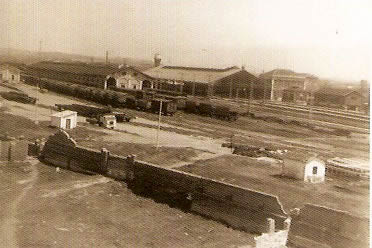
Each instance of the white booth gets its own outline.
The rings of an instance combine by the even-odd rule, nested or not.
[[[77,112],[68,110],[67,110],[60,112],[56,113],[51,116],[51,126],[54,126],[63,129],[72,129],[76,127],[77,125]]]

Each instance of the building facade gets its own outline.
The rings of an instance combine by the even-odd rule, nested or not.
[[[325,178],[325,172],[326,170],[325,163],[321,160],[317,158],[313,155],[305,154],[300,154],[288,153],[283,160],[282,171],[282,176],[284,176],[304,181],[305,182],[315,183],[324,182]]]
[[[304,100],[300,98],[300,94],[304,94],[305,101],[308,101],[309,96],[311,96],[318,88],[317,77],[309,74],[303,73],[297,73],[293,71],[285,69],[276,69],[262,74],[258,77],[263,81],[270,84],[270,101],[287,101],[289,100],[295,103],[300,103]],[[299,102],[294,101],[298,98]]]
[[[76,127],[77,125],[77,112],[68,110],[64,110],[66,111],[58,112],[56,113],[51,116],[51,126],[57,127],[63,129],[72,129]]]
[[[261,86],[258,82],[258,78],[244,69],[235,66],[221,69],[213,68],[188,67],[178,66],[168,66],[160,64],[160,56],[156,55],[154,59],[154,67],[142,72],[149,77],[153,88],[163,90],[175,91],[193,96],[200,96],[211,97],[211,96],[248,98],[251,90],[253,92],[255,88]]]
[[[329,107],[342,108],[346,110],[352,110],[357,111],[361,109],[362,105],[362,97],[359,91],[357,90],[345,88],[323,88],[315,92],[314,99],[314,104],[320,106],[325,106]]]
[[[0,66],[0,83],[4,82],[15,83],[19,83],[20,81],[20,69],[19,69],[15,67],[7,64],[3,64],[1,65]]]

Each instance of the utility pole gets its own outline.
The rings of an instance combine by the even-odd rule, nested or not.
[[[38,115],[38,96],[39,86],[40,76],[39,76],[36,83],[36,95],[35,110],[35,124],[37,125],[39,124]]]
[[[161,121],[162,105],[162,101],[164,100],[160,99],[159,115],[158,120],[158,127],[157,131],[156,144],[156,149],[160,148],[159,147],[159,137]]]
[[[251,107],[253,94],[253,82],[250,82],[250,89],[249,94],[248,109],[248,113],[252,112],[251,111]]]
[[[312,110],[313,106],[314,99],[313,92],[310,97],[310,101],[309,112],[309,118],[311,122],[313,118],[313,112],[312,114],[313,108]]]

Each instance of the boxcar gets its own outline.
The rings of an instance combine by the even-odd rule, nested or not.
[[[194,113],[194,114],[198,113],[198,109],[199,105],[197,101],[193,100],[186,100],[185,105],[184,111],[188,113]]]
[[[162,100],[162,114],[164,115],[168,115],[172,116],[177,110],[177,104],[174,102],[169,100],[159,99],[153,99],[151,102],[151,111],[154,113],[159,113],[160,107],[160,103]]]
[[[144,111],[149,111],[151,108],[151,104],[153,103],[149,100],[145,99],[139,99],[137,100],[136,101],[136,105],[137,109]]]

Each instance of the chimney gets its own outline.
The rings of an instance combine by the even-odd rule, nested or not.
[[[108,51],[106,51],[106,65],[109,63],[108,58]]]
[[[160,54],[156,53],[158,54],[155,54],[154,59],[154,67],[156,67],[160,66],[161,62],[161,59]]]

